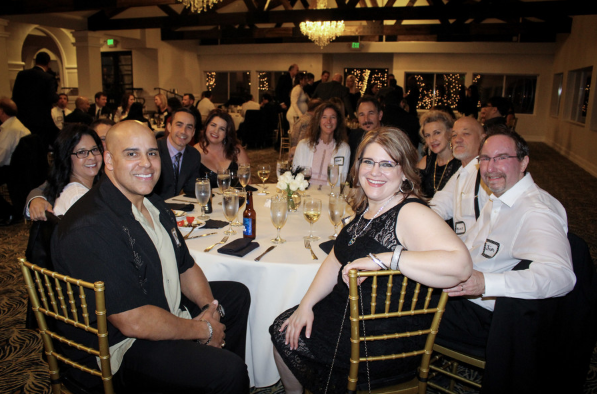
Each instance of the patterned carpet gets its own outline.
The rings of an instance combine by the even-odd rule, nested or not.
[[[28,226],[23,223],[6,228],[0,228],[0,393],[20,394],[25,393],[45,394],[50,393],[49,378],[46,364],[42,356],[42,343],[37,333],[24,328],[26,301],[27,296],[20,271],[17,264],[17,257],[23,256],[28,236]],[[585,239],[590,247],[593,260],[597,262],[597,208],[591,198],[597,194],[597,179],[543,143],[531,143],[531,159],[529,170],[538,184],[561,201],[567,211],[570,230]],[[278,153],[270,148],[248,152],[252,164],[268,163],[275,169]],[[597,350],[593,355],[591,366],[583,392],[597,394]],[[252,394],[273,394],[284,393],[283,387],[279,384],[270,387],[252,390]],[[252,184],[260,182],[253,177]]]

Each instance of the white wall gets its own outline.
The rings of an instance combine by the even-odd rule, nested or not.
[[[597,107],[595,103],[596,86],[595,79],[597,72],[597,47],[595,43],[597,39],[597,16],[582,16],[574,18],[571,34],[561,40],[561,44],[555,55],[549,82],[549,90],[551,94],[554,73],[564,73],[564,89],[559,113],[557,117],[546,115],[547,125],[545,132],[546,142],[576,163],[580,165],[592,174],[597,177],[597,130],[591,129],[590,124],[595,121]],[[567,95],[566,89],[568,82],[568,72],[587,67],[592,67],[592,84],[589,99],[589,110],[585,125],[565,119],[564,108],[572,98]]]

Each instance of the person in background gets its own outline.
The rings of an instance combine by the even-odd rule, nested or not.
[[[103,163],[103,145],[99,137],[94,130],[85,125],[79,124],[70,124],[65,126],[54,143],[54,158],[44,193],[44,198],[52,204],[55,216],[64,215],[72,205],[91,189],[94,183],[98,181]]]
[[[128,115],[128,113],[132,104],[135,103],[135,98],[133,94],[129,93],[125,93],[122,98],[121,103],[121,104],[117,109],[114,116],[114,122],[118,122],[122,119],[126,118]]]
[[[361,98],[361,93],[356,83],[356,78],[353,74],[346,77],[346,86],[348,89],[348,98],[351,104],[352,109],[355,110],[357,107],[358,100]],[[353,116],[353,114],[349,114],[349,118]]]
[[[289,68],[287,73],[282,74],[279,78],[277,82],[275,92],[276,98],[283,110],[288,110],[291,104],[290,95],[293,88],[296,84],[295,78],[299,73],[299,66],[296,64],[292,64]]]
[[[190,107],[194,107],[195,97],[193,94],[189,93],[185,93],[183,96],[182,102],[182,106],[185,107],[189,108]]]
[[[247,110],[260,110],[261,108],[260,104],[255,101],[254,102],[253,96],[252,94],[248,94],[246,98],[246,100],[243,104],[241,108],[241,114],[244,118]]]
[[[448,288],[469,278],[472,271],[471,258],[464,245],[447,225],[426,206],[416,168],[417,153],[406,136],[397,129],[383,127],[367,134],[357,151],[358,159],[351,173],[355,179],[354,188],[349,197],[349,204],[356,215],[355,219],[341,230],[332,250],[322,264],[308,291],[298,306],[284,312],[276,318],[269,331],[274,345],[274,358],[287,394],[301,394],[305,388],[313,393],[346,393],[350,351],[350,313],[345,313],[348,294],[347,280],[349,269],[376,270],[381,269],[368,255],[372,253],[390,268],[394,250],[401,250],[395,269],[399,268],[403,275],[410,279],[409,290],[414,291],[415,281],[421,283],[421,294],[426,294],[426,287]],[[361,363],[359,375],[373,380],[385,378],[410,379],[420,364],[420,358],[402,359]],[[380,319],[368,322],[367,335],[380,335],[390,327],[412,331],[428,327],[433,316],[413,316],[409,318]],[[367,342],[367,346],[373,352],[395,353],[408,352],[424,345],[425,337],[421,336],[404,340]],[[364,304],[370,304],[373,287],[370,279],[361,283],[361,297]],[[388,278],[378,278],[377,284],[380,289],[385,288]],[[397,304],[401,294],[395,291],[392,295],[392,303]],[[418,305],[424,306],[424,297],[419,297]],[[432,298],[439,299],[439,292],[435,292]],[[334,367],[330,375],[330,366],[335,358]],[[344,340],[337,341],[339,334]]]
[[[144,115],[144,110],[143,106],[140,102],[136,102],[131,105],[128,114],[126,118],[121,119],[121,121],[128,120],[135,120],[142,123],[147,125],[152,131],[153,129],[148,119]]]
[[[289,152],[289,161],[292,161],[293,156],[299,141],[307,137],[307,132],[315,110],[322,102],[320,99],[310,99],[307,105],[307,110],[299,120],[292,127],[290,136],[291,140],[291,148]]]
[[[89,100],[85,97],[79,96],[75,101],[75,110],[65,117],[64,123],[82,123],[88,125],[92,123],[94,119],[88,112],[90,107]]]
[[[450,147],[450,143],[452,134],[453,120],[446,112],[432,110],[424,114],[420,120],[421,127],[420,134],[425,144],[427,154],[418,162],[417,167],[420,171],[422,188],[423,192],[428,198],[432,198],[437,191],[442,189],[456,171],[460,168],[461,164],[460,160],[454,158]]]
[[[366,95],[372,96],[377,98],[377,95],[380,89],[379,84],[375,82],[368,85],[366,89],[365,94]]]
[[[309,126],[307,137],[299,142],[296,148],[293,160],[293,168],[302,167],[311,167],[312,171],[311,183],[317,185],[323,185],[327,184],[327,168],[329,164],[336,164],[340,166],[340,180],[346,180],[350,161],[350,148],[347,142],[347,136],[344,116],[340,109],[334,104],[329,102],[325,102],[317,107]]]
[[[55,124],[58,129],[62,130],[66,116],[73,112],[67,108],[68,102],[68,96],[65,94],[59,94],[58,99],[56,106],[52,108],[51,114]]]
[[[228,113],[220,109],[214,109],[209,114],[206,121],[198,142],[195,147],[201,154],[200,176],[210,178],[211,188],[217,188],[217,171],[226,169],[233,170],[237,170],[239,164],[250,164],[249,158],[245,150],[241,145],[237,138],[233,120]]]
[[[202,121],[203,123],[206,120],[208,115],[215,107],[212,101],[211,102],[212,96],[212,92],[210,91],[207,91],[203,92],[203,97],[198,103],[197,108],[201,115]]]
[[[95,103],[90,106],[88,113],[95,120],[99,119],[100,117],[111,118],[112,114],[109,108],[106,106],[107,102],[107,94],[103,92],[97,92],[94,97]]]
[[[365,95],[357,102],[357,118],[359,122],[360,128],[349,130],[348,140],[351,152],[351,160],[349,170],[352,168],[357,158],[356,155],[357,149],[363,138],[366,133],[381,126],[381,121],[384,114],[378,101],[374,97]]]
[[[313,87],[313,92],[315,91],[319,84],[323,83],[328,82],[328,81],[330,77],[330,72],[326,70],[323,70],[320,80],[314,82]]]
[[[294,86],[290,94],[290,106],[287,112],[286,117],[291,128],[294,125],[295,121],[303,115],[307,110],[307,105],[308,95],[304,92],[303,88],[306,84],[306,73],[298,73],[294,80]]]
[[[161,93],[154,95],[154,102],[156,106],[156,114],[159,120],[159,125],[165,125],[166,114],[167,110],[167,99],[165,95],[166,94]]]
[[[494,125],[502,124],[506,124],[506,117],[508,114],[509,109],[511,105],[510,101],[504,97],[494,96],[487,101],[483,108],[484,110],[484,119],[483,124],[486,129]]]
[[[304,92],[310,97],[312,97],[315,90],[314,81],[314,74],[310,73],[306,73],[306,83],[304,87],[303,88]]]

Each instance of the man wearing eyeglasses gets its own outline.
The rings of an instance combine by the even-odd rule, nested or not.
[[[485,354],[496,297],[505,297],[531,300],[563,296],[573,290],[576,280],[572,267],[571,249],[567,237],[567,218],[565,210],[559,201],[537,186],[526,169],[529,162],[529,147],[521,136],[502,125],[491,128],[482,143],[479,158],[480,175],[491,193],[477,221],[462,238],[470,253],[474,264],[473,273],[469,279],[445,291],[452,297],[462,297],[448,301],[437,342],[458,349],[463,345],[474,348]],[[517,335],[528,335],[527,322],[515,322],[518,329]],[[512,270],[521,261],[531,262],[528,269]],[[539,318],[534,310],[524,315],[531,320]]]

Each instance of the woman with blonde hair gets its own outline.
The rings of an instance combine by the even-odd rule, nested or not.
[[[451,139],[452,129],[454,122],[453,118],[446,112],[437,110],[431,110],[423,115],[420,120],[421,129],[420,134],[429,153],[421,159],[417,165],[420,171],[423,191],[426,197],[431,198],[437,191],[442,189],[451,177],[458,169],[461,165],[461,161],[453,157],[450,143]]]
[[[154,96],[154,102],[156,106],[156,113],[159,119],[161,125],[165,125],[165,121],[167,117],[169,114],[167,108],[168,103],[167,102],[167,98],[163,93],[159,93]]]
[[[391,267],[394,250],[402,251],[393,267],[410,279],[409,286],[416,287],[415,281],[421,284],[420,293],[426,293],[426,287],[449,288],[470,277],[472,270],[472,261],[464,244],[446,223],[426,205],[416,168],[417,153],[407,136],[400,129],[383,127],[366,134],[357,151],[357,159],[352,170],[355,188],[348,201],[357,217],[343,228],[300,304],[282,313],[269,329],[274,345],[274,357],[287,393],[302,393],[303,387],[314,393],[346,393],[350,351],[350,324],[346,306],[348,297],[347,274],[350,269],[379,270],[380,266],[367,256],[373,254],[387,267]],[[381,361],[372,364],[362,363],[359,367],[359,380],[393,379],[397,382],[412,378],[421,360],[415,357],[404,359]],[[390,327],[413,331],[428,327],[433,316],[414,316],[368,321],[366,329],[367,335],[382,335]],[[381,348],[386,353],[409,352],[423,345],[426,337],[371,342],[367,344],[372,353],[378,353]],[[371,303],[372,279],[361,283],[361,299],[364,304]],[[377,280],[377,288],[386,288],[387,278]],[[393,292],[392,302],[397,303],[401,292]],[[425,300],[421,297],[416,303],[422,307]],[[434,291],[432,298],[438,298],[440,291]],[[330,366],[335,359],[334,368],[330,374]],[[394,278],[395,283],[401,283],[401,278]]]

